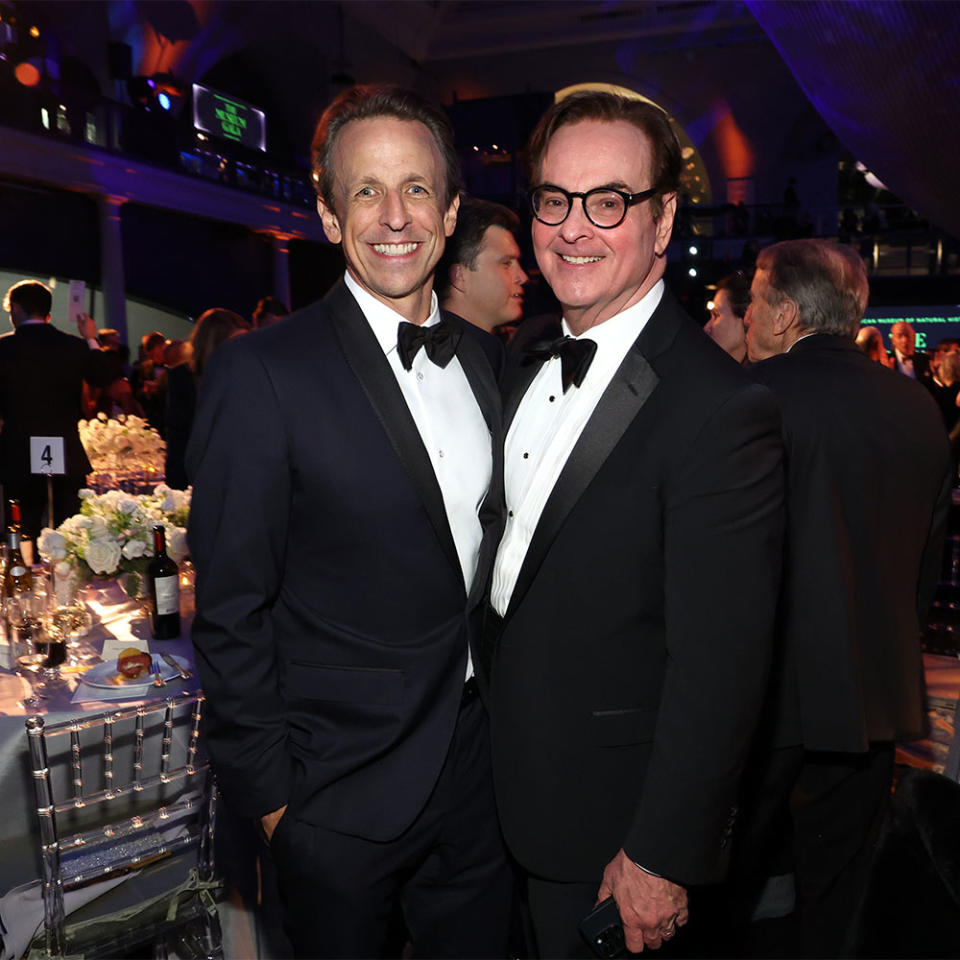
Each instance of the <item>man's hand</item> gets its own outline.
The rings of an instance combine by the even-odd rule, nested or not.
[[[80,336],[87,340],[96,340],[98,328],[95,320],[86,313],[82,312],[77,315],[77,325]]]
[[[275,830],[278,824],[285,813],[287,806],[286,804],[280,808],[261,817],[261,826],[269,844],[272,839]]]
[[[617,903],[623,925],[627,949],[633,953],[641,952],[646,947],[659,948],[663,941],[671,939],[679,927],[687,923],[689,915],[686,889],[665,879],[653,876],[640,869],[621,849],[605,869],[597,899],[599,903],[611,895]]]

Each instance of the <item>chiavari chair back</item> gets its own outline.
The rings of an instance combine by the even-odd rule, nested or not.
[[[49,957],[118,955],[131,947],[152,942],[156,956],[178,936],[178,955],[222,957],[214,898],[216,887],[213,842],[217,796],[209,766],[199,750],[204,697],[196,692],[49,724],[40,716],[29,717],[26,722],[39,825],[44,907],[42,953]],[[93,910],[65,911],[65,896],[99,883],[104,889],[123,875],[129,875],[108,897],[121,906],[104,916]],[[41,946],[37,935],[34,952]]]

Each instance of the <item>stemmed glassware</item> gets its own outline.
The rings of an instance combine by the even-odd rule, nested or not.
[[[43,630],[43,620],[48,598],[43,580],[38,580],[30,593],[17,594],[4,602],[4,613],[8,629],[12,661],[18,674],[30,684],[30,694],[21,701],[23,708],[32,710],[39,708],[44,697],[37,692],[44,687],[46,680],[59,678],[59,663],[63,662],[63,647],[55,650]]]

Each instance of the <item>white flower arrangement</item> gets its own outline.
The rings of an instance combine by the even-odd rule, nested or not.
[[[121,415],[116,419],[110,419],[102,411],[95,419],[78,421],[80,438],[95,473],[129,473],[135,470],[154,472],[159,476],[163,475],[166,446],[159,434],[144,418],[133,415]]]
[[[157,522],[165,526],[167,554],[178,563],[187,556],[186,526],[188,521],[192,491],[174,490],[161,483],[150,494],[132,495],[115,489],[99,495],[88,489],[80,489],[81,510],[54,529],[44,528],[38,540],[39,553],[53,565],[55,577],[66,577],[75,571],[80,581],[112,577],[122,573],[130,575],[135,594],[153,552],[151,528]]]

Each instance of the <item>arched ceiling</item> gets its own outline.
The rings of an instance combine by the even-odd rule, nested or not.
[[[892,192],[932,222],[953,235],[960,235],[960,5],[952,0],[899,2],[824,2],[820,0],[747,0],[749,7],[814,106],[847,149],[877,175]]]

